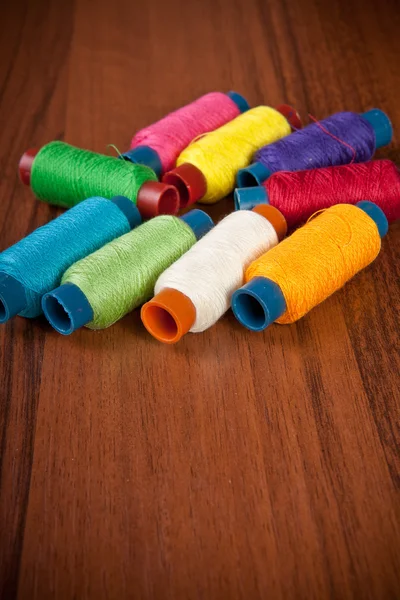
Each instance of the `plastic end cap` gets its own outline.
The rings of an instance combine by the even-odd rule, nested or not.
[[[239,289],[234,292],[231,303],[233,312],[238,321],[247,328],[253,331],[262,331],[278,318],[283,315],[286,310],[286,303],[282,293],[279,287],[275,282],[263,277],[256,277]]]
[[[11,318],[17,315],[25,309],[27,304],[27,300],[24,286],[16,279],[14,277],[3,272],[0,272],[0,323],[5,323]]]
[[[133,229],[138,226],[142,223],[142,219],[139,211],[136,205],[128,198],[124,196],[117,196],[111,199],[111,200],[123,213],[127,219],[132,230]]]
[[[197,241],[201,239],[205,235],[214,227],[214,223],[210,216],[202,210],[198,209],[193,209],[184,215],[180,217],[192,230],[196,237]]]
[[[196,310],[191,300],[184,294],[177,290],[169,288],[165,288],[150,301],[143,305],[141,312],[141,318],[148,332],[159,341],[170,344],[175,343],[180,340],[182,336],[186,334],[194,324],[196,317]]]
[[[263,216],[267,220],[271,223],[275,230],[279,241],[281,241],[285,238],[287,231],[287,223],[285,218],[281,212],[276,208],[268,204],[261,204],[254,207],[253,211]]]
[[[356,204],[356,206],[365,212],[375,223],[378,229],[379,234],[382,239],[387,233],[389,226],[388,221],[384,213],[381,208],[374,203],[369,201],[361,201]]]
[[[32,149],[28,149],[22,156],[19,162],[19,175],[22,182],[26,185],[30,185],[31,170],[35,158],[39,151],[36,147]]]
[[[227,93],[227,95],[236,105],[240,111],[242,113],[243,113],[250,109],[250,107],[246,99],[240,94],[234,91],[231,91]]]
[[[64,335],[68,335],[92,321],[94,316],[92,308],[85,295],[76,284],[67,283],[44,295],[42,302],[42,307],[45,315],[52,327],[60,333]]]
[[[181,208],[186,207],[203,198],[207,190],[207,185],[206,180],[202,172],[196,167],[188,163],[185,163],[164,174],[162,181],[167,184],[173,185],[178,190],[180,205]]]
[[[179,198],[177,190],[174,186],[163,183],[152,181],[146,181],[140,188],[137,197],[137,206],[141,214],[142,218],[146,219],[165,214],[177,214],[179,207]]]
[[[260,204],[269,204],[269,199],[268,194],[266,190],[263,186],[256,186],[258,187],[242,188],[236,188],[234,191],[234,202],[235,210],[251,210],[256,206]]]
[[[156,174],[159,179],[162,173],[162,166],[160,158],[157,152],[148,146],[138,146],[122,154],[120,157],[125,160],[137,164],[142,164],[147,166],[151,168]]]
[[[389,118],[386,113],[379,109],[372,109],[362,114],[361,113],[361,117],[369,122],[372,126],[374,130],[375,135],[376,147],[377,149],[387,145],[392,141],[393,134],[393,130],[391,122]]]
[[[302,128],[302,122],[299,114],[291,105],[283,104],[276,107],[276,110],[282,114],[287,120],[291,127],[294,131],[298,130]]]
[[[264,181],[270,177],[271,171],[260,162],[255,162],[247,167],[239,170],[236,176],[237,187],[240,188],[253,187],[260,186]]]

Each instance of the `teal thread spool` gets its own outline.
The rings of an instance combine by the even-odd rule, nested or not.
[[[4,323],[17,314],[30,318],[36,317],[42,314],[41,302],[43,294],[51,290],[60,283],[63,274],[68,267],[115,238],[124,234],[141,223],[141,219],[138,209],[127,197],[117,197],[111,200],[95,197],[86,200],[44,226],[37,229],[32,233],[0,254],[0,323]]]
[[[177,214],[180,201],[175,187],[158,182],[153,170],[143,165],[120,160],[116,157],[108,156],[75,147],[60,141],[53,141],[38,150],[28,150],[22,157],[19,164],[20,178],[26,185],[30,184],[35,196],[43,201],[65,207],[71,207],[89,197],[100,196],[108,199],[120,195],[125,196],[136,203],[143,218],[149,218],[161,214]]]
[[[151,297],[154,290],[154,284],[161,273],[194,245],[197,240],[210,230],[213,225],[211,218],[202,210],[193,210],[179,218],[172,216],[160,216],[138,227],[135,231],[122,236],[69,268],[63,276],[60,287],[48,293],[43,297],[42,304],[44,312],[51,325],[59,332],[66,335],[85,325],[92,329],[100,329],[108,327]]]

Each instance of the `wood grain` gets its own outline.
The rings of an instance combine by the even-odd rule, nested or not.
[[[375,263],[295,326],[274,326],[262,334],[250,335],[229,314],[205,334],[189,335],[175,347],[162,346],[145,334],[137,310],[107,331],[81,331],[66,339],[51,331],[44,320],[15,319],[0,329],[0,599],[167,599],[394,599],[400,597],[399,224],[394,224]],[[56,138],[104,152],[109,142],[124,150],[134,131],[208,91],[235,89],[245,94],[252,104],[289,102],[319,118],[345,108],[360,112],[376,105],[389,113],[396,133],[400,130],[399,14],[397,1],[325,0],[177,0],[148,2],[77,0],[73,3],[24,0],[1,7],[0,64],[0,250],[58,214],[56,209],[37,202],[16,176],[18,160],[24,150]],[[231,198],[209,209],[216,219],[231,209]],[[380,153],[400,163],[398,140]]]

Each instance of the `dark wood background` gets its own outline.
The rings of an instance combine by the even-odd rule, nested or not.
[[[160,345],[143,330],[138,310],[104,332],[81,331],[67,338],[57,335],[42,319],[31,321],[17,318],[0,329],[0,597],[7,599],[206,599],[391,599],[400,598],[399,267],[400,226],[393,225],[376,262],[295,326],[273,326],[263,334],[249,334],[229,314],[205,334],[189,335],[175,347]],[[133,132],[208,91],[237,89],[254,104],[289,102],[320,119],[343,108],[360,112],[377,105],[389,113],[396,133],[400,131],[399,3],[388,0],[175,0],[43,2],[21,0],[1,3],[0,74],[0,250],[7,247],[57,214],[57,209],[39,203],[17,178],[17,162],[24,149],[58,138],[105,153],[108,142],[125,150]],[[217,218],[233,208],[230,198],[209,210]],[[397,140],[379,155],[400,161]]]

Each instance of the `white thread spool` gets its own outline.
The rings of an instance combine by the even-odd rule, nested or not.
[[[194,246],[160,276],[155,285],[155,297],[142,307],[142,319],[149,332],[158,339],[167,343],[175,343],[188,331],[201,332],[212,326],[228,310],[233,292],[243,284],[244,271],[251,262],[277,244],[286,232],[286,222],[281,213],[274,207],[260,204],[254,211],[237,211],[227,216]]]

